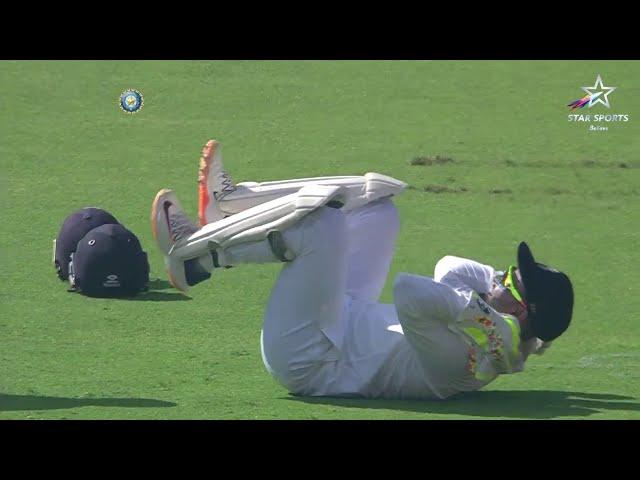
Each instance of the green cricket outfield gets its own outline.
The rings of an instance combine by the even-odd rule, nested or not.
[[[0,62],[2,112],[0,116],[3,208],[0,337],[0,419],[458,419],[481,418],[565,419],[640,419],[640,297],[638,293],[640,254],[640,62],[606,61],[5,61]],[[274,264],[215,271],[211,281],[195,286],[188,298],[170,287],[150,231],[149,210],[156,191],[163,187],[173,188],[194,219],[197,206],[197,166],[201,147],[209,137],[222,141],[226,167],[236,181],[262,181],[288,178],[380,172],[406,181],[411,186],[397,201],[403,227],[382,301],[390,302],[392,277],[402,270],[431,276],[436,261],[446,253],[463,256],[500,267],[514,263],[517,242],[527,239],[537,258],[570,274],[576,297],[572,326],[545,355],[529,359],[525,373],[503,376],[481,391],[444,402],[366,400],[292,397],[266,372],[261,359],[259,341],[263,308],[280,267]],[[151,292],[131,300],[94,299],[68,293],[52,267],[51,244],[66,214],[85,205],[105,208],[139,236],[151,262]],[[570,112],[567,104],[582,97],[598,76],[617,89],[609,95],[610,108],[599,105]],[[118,95],[129,87],[142,92],[145,106],[133,115],[119,109]],[[569,115],[627,115],[627,121],[569,121]]]

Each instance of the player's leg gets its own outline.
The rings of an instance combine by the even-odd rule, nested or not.
[[[218,250],[218,262],[223,266],[235,266],[243,264],[281,262],[288,256],[292,261],[286,261],[273,287],[266,307],[260,341],[263,361],[268,371],[281,383],[293,393],[307,395],[317,394],[317,385],[322,385],[321,377],[327,372],[323,368],[327,363],[338,360],[345,320],[348,314],[348,304],[345,300],[347,239],[344,214],[337,208],[325,207],[317,208],[296,223],[281,230],[272,230],[277,234],[258,241],[242,241]]]
[[[342,186],[345,190],[343,211],[349,211],[378,199],[398,194],[406,187],[405,183],[391,177],[372,172],[361,176],[335,176],[294,179],[266,182],[243,182],[236,185],[224,168],[222,160],[221,144],[213,139],[204,146],[200,160],[198,179],[199,205],[199,221],[202,226],[240,212],[257,205],[294,193],[304,186],[313,185]]]
[[[347,234],[349,239],[347,291],[352,297],[368,301],[377,301],[387,276],[399,227],[397,210],[389,198],[402,192],[407,185],[395,179],[372,173],[363,176],[321,177],[258,183],[246,182],[235,185],[223,165],[221,143],[211,139],[204,147],[200,161],[198,181],[199,189],[199,218],[202,226],[256,205],[290,194],[309,184],[340,185],[345,188],[345,204],[342,211],[347,212]]]
[[[275,284],[266,309],[261,345],[266,366],[275,377],[294,393],[313,393],[313,380],[321,373],[323,364],[338,359],[342,323],[347,307],[345,292],[346,272],[346,226],[343,213],[337,208],[322,207],[338,198],[335,187],[306,187],[289,197],[276,200],[214,223],[185,238],[176,231],[174,244],[162,251],[170,260],[177,262],[182,259],[184,272],[190,260],[198,263],[203,270],[208,262],[220,267],[251,263],[286,262]],[[164,219],[164,205],[173,202],[168,208],[172,209],[177,202],[174,196],[161,192],[157,197],[153,207],[159,220],[154,230],[163,231],[166,224],[180,229],[183,219],[176,208],[172,213],[175,218]],[[318,204],[312,211],[292,221],[283,221],[288,215],[282,207],[285,200],[296,206]],[[162,232],[157,238],[162,238],[171,234]],[[173,283],[178,274],[172,272]],[[320,194],[324,194],[324,199],[319,201]],[[311,198],[312,193],[316,194],[316,199]],[[170,263],[169,270],[175,266]]]
[[[378,301],[386,280],[392,259],[399,227],[399,218],[397,209],[391,198],[385,198],[370,203],[346,213],[348,244],[347,262],[348,266],[347,285],[347,294],[356,299],[374,302]]]
[[[346,228],[344,215],[340,210],[324,207],[308,215],[294,227],[283,232],[283,240],[295,253],[296,259],[284,265],[273,288],[267,305],[261,337],[261,348],[264,362],[268,369],[283,385],[295,394],[312,395],[317,393],[317,385],[322,383],[321,377],[328,372],[323,368],[327,363],[338,360],[348,305],[345,301],[346,269]]]
[[[152,205],[151,221],[154,237],[163,254],[171,282],[177,288],[185,292],[191,286],[207,278],[214,267],[229,265],[226,261],[227,250],[232,246],[267,240],[278,258],[284,261],[293,259],[292,254],[280,240],[279,233],[295,223],[314,210],[324,205],[336,203],[338,207],[342,205],[342,188],[312,185],[305,187],[294,193],[252,208],[197,229],[189,220],[180,206],[174,194],[169,190],[160,190]]]

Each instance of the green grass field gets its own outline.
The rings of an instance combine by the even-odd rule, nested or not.
[[[348,419],[577,418],[608,419],[640,418],[640,298],[638,294],[640,226],[640,62],[258,62],[112,61],[0,62],[2,109],[0,116],[3,206],[1,211],[0,419]],[[259,346],[262,311],[279,265],[237,268],[214,273],[211,281],[195,286],[190,299],[170,288],[148,224],[151,201],[159,187],[175,188],[185,208],[196,217],[196,168],[202,144],[211,137],[223,142],[225,163],[236,181],[381,172],[407,181],[412,187],[396,200],[403,224],[392,269],[382,300],[391,302],[391,278],[402,270],[431,276],[435,262],[444,254],[456,254],[501,267],[513,262],[518,241],[526,239],[539,259],[571,274],[576,296],[573,325],[544,356],[531,358],[524,373],[501,377],[482,391],[446,402],[382,401],[295,398],[270,377],[262,364]],[[153,291],[133,300],[92,299],[69,293],[53,272],[51,244],[65,215],[84,206],[101,206],[136,233],[150,256]],[[609,131],[588,132],[587,125],[568,122],[566,104],[583,96],[582,86],[592,86],[597,74],[618,89],[610,95],[611,110],[598,106],[580,113],[629,114],[630,122],[609,124]],[[140,89],[146,101],[142,110],[133,116],[123,113],[116,102],[125,88]],[[412,158],[439,154],[453,161],[435,165],[410,165]]]

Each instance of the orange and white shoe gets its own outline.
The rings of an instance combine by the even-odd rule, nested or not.
[[[174,192],[169,189],[162,189],[156,195],[152,205],[151,214],[151,227],[154,238],[164,257],[166,270],[171,284],[179,290],[186,292],[188,288],[210,277],[210,273],[203,270],[196,259],[185,262],[170,254],[172,249],[197,231],[198,227],[192,223],[183,210]]]
[[[215,222],[229,216],[232,212],[225,212],[221,207],[220,201],[227,195],[236,191],[236,187],[228,173],[224,169],[222,161],[222,146],[217,140],[209,140],[203,148],[199,166],[198,179],[199,196],[198,199],[198,214],[200,226]]]

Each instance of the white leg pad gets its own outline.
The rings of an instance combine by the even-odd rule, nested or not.
[[[351,210],[382,198],[400,194],[407,187],[406,183],[392,177],[373,172],[364,175],[365,182],[364,191],[347,198],[344,209],[346,211]]]
[[[267,182],[243,182],[236,185],[236,190],[219,198],[219,204],[221,209],[228,214],[236,214],[250,208],[296,192],[307,185],[339,186],[345,189],[343,210],[348,211],[384,197],[400,194],[406,188],[407,184],[395,178],[372,172],[361,176],[338,176],[306,178]]]
[[[253,242],[264,240],[271,231],[277,230],[281,231],[296,223],[309,213],[333,200],[343,204],[345,200],[345,188],[338,186],[327,186],[312,184],[303,187],[294,193],[258,205],[203,227],[184,241],[176,244],[168,254],[183,261],[205,255],[212,250],[225,248],[242,243]]]

